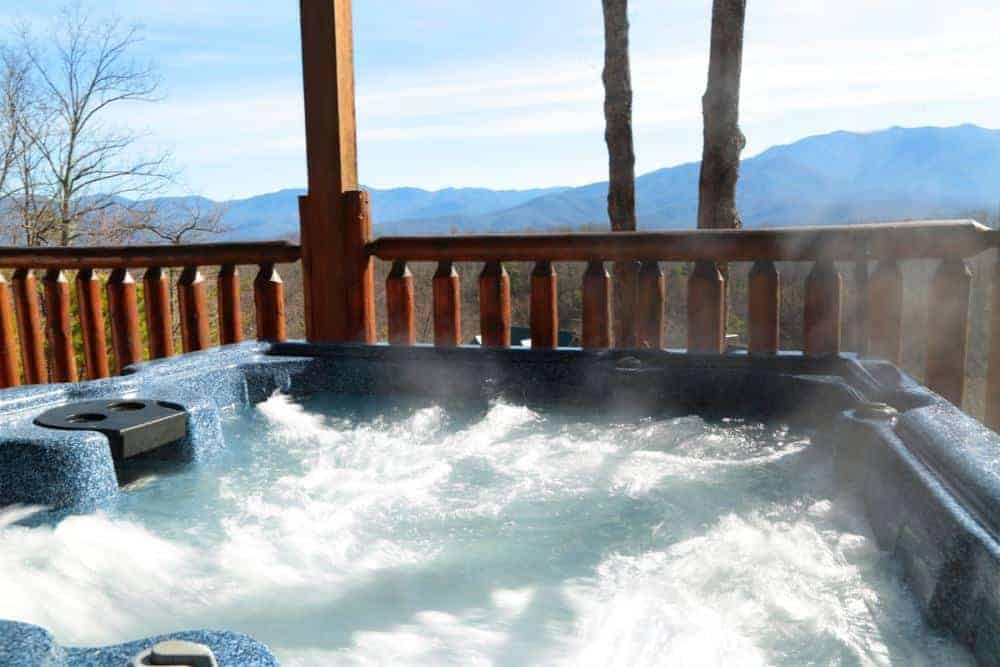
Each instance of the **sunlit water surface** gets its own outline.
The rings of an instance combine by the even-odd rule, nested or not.
[[[207,627],[243,631],[265,641],[286,665],[393,664],[751,665],[756,664],[961,664],[968,654],[927,630],[891,559],[878,549],[857,508],[834,493],[830,455],[789,430],[742,423],[707,424],[695,417],[620,423],[499,404],[460,409],[319,396],[300,403],[278,395],[227,424],[228,451],[218,458],[171,474],[137,480],[113,511],[65,519],[54,527],[27,528],[10,525],[23,511],[0,513],[0,616],[45,625],[65,644],[102,645],[180,629]]]

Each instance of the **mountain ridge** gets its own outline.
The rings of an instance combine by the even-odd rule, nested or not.
[[[925,217],[951,217],[1000,205],[1000,131],[967,124],[950,127],[891,128],[867,133],[837,131],[771,147],[743,161],[736,197],[745,227],[816,225]],[[433,191],[416,188],[370,189],[375,232],[381,234],[445,234],[450,233],[547,231],[606,225],[606,181],[579,186],[518,190],[491,190],[487,188],[449,188]],[[693,228],[696,223],[699,164],[691,162],[651,171],[636,178],[637,213],[641,229]],[[225,203],[228,238],[246,240],[293,237],[298,231],[297,197],[305,190],[289,189]]]

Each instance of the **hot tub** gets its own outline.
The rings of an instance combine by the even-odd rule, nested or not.
[[[888,364],[843,357],[811,359],[790,353],[768,358],[629,351],[596,352],[330,346],[244,344],[137,366],[124,378],[6,391],[0,403],[0,572],[0,661],[4,664],[119,664],[164,636],[192,639],[212,648],[220,665],[355,663],[767,663],[997,663],[998,557],[996,534],[1000,438]],[[53,407],[102,399],[125,402],[147,399],[186,410],[186,436],[116,465],[108,437],[94,430],[51,430],[34,422]]]

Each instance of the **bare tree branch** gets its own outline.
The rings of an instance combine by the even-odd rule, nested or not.
[[[605,64],[603,75],[605,94],[606,141],[608,148],[609,164],[608,214],[613,231],[636,230],[634,152],[632,126],[632,95],[629,56],[628,0],[602,0],[605,32]]]

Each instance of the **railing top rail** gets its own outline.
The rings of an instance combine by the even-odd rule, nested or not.
[[[101,247],[0,247],[0,268],[15,269],[106,269],[163,267],[206,266],[234,264],[260,264],[297,262],[301,256],[300,245],[282,241],[261,242],[217,243],[177,245],[144,245]]]
[[[970,257],[1000,244],[1000,233],[971,220],[933,220],[850,225],[740,230],[679,230],[675,231],[537,234],[498,234],[451,236],[387,237],[374,239],[366,246],[369,254],[383,260],[480,262],[496,260],[513,261],[618,261],[639,260],[680,261],[713,260],[723,262],[767,260],[784,261],[939,258],[944,257]]]

